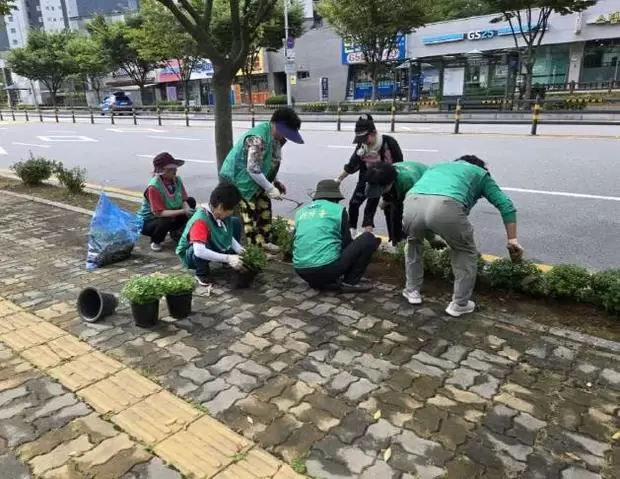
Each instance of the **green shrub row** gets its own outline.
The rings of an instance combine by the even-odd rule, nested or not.
[[[62,162],[58,162],[41,157],[35,157],[30,151],[30,158],[24,161],[20,161],[14,164],[10,167],[17,175],[26,186],[36,186],[41,185],[43,181],[50,179],[54,174],[60,184],[72,195],[77,195],[84,192],[86,177],[86,170],[78,167],[72,168],[65,168]]]
[[[620,270],[611,270],[599,272],[590,272],[586,268],[574,265],[557,265],[547,272],[541,271],[533,262],[525,261],[514,263],[509,259],[500,259],[487,264],[479,255],[478,264],[478,282],[497,290],[516,293],[521,293],[540,298],[545,297],[593,305],[615,315],[620,315]],[[423,252],[424,270],[431,275],[450,282],[454,280],[451,265],[451,248],[436,250],[426,243]],[[285,262],[292,259],[293,234],[287,220],[283,218],[274,219],[272,230],[273,240],[282,250]],[[405,258],[405,242],[399,244],[394,257],[404,270]]]

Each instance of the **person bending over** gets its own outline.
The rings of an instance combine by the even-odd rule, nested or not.
[[[402,293],[411,304],[419,304],[423,301],[420,294],[424,273],[422,257],[423,239],[425,232],[429,229],[440,235],[447,243],[451,249],[451,260],[454,277],[454,287],[452,300],[446,310],[447,314],[455,317],[474,312],[475,304],[471,299],[476,282],[478,253],[474,240],[474,230],[468,218],[469,213],[482,196],[500,211],[507,235],[507,247],[513,259],[522,257],[523,249],[517,239],[516,208],[508,196],[504,193],[491,176],[484,161],[474,155],[466,155],[453,162],[441,163],[431,166],[407,194],[404,205],[404,217],[403,226],[408,238],[406,254],[406,288]]]

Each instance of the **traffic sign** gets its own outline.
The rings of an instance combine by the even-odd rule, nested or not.
[[[286,56],[287,60],[292,60],[294,61],[296,56],[295,54],[295,50],[293,50],[289,49],[288,51],[287,49]]]
[[[295,62],[287,61],[284,66],[285,68],[285,72],[288,76],[289,75],[296,73],[296,66]]]
[[[295,45],[295,41],[294,37],[288,37],[286,41],[286,47],[288,50],[293,49]]]

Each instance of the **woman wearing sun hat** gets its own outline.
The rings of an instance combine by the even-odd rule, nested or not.
[[[153,158],[153,175],[144,192],[144,198],[138,214],[144,221],[142,234],[151,238],[151,249],[157,252],[162,250],[161,244],[169,233],[173,241],[178,242],[189,218],[193,213],[196,206],[196,200],[188,196],[182,180],[177,174],[177,169],[184,164],[184,161],[176,159],[168,152],[161,152]]]
[[[301,121],[293,109],[285,107],[274,111],[270,121],[259,124],[244,134],[236,143],[227,156],[220,170],[219,174],[222,180],[234,184],[242,195],[240,207],[246,240],[253,244],[260,245],[270,253],[279,253],[279,248],[271,242],[272,205],[271,200],[281,200],[286,193],[286,188],[277,178],[281,160],[281,149],[287,140],[299,144],[305,143],[299,132]]]

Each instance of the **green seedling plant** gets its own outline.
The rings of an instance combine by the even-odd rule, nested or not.
[[[123,297],[133,304],[145,304],[152,303],[161,299],[165,292],[163,285],[164,278],[160,275],[150,275],[146,276],[139,276],[131,278],[125,284],[121,293]]]
[[[261,247],[257,245],[250,244],[246,244],[244,247],[245,251],[241,255],[244,265],[245,269],[252,271],[259,272],[265,269],[267,265],[267,258],[265,253]]]
[[[177,275],[167,275],[162,278],[162,285],[165,295],[170,295],[188,293],[193,292],[196,286],[194,278],[188,274],[179,274]]]

